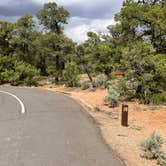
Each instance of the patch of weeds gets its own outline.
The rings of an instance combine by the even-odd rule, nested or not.
[[[84,81],[86,82],[82,82],[81,85],[81,89],[84,90],[91,88],[89,87],[91,86],[89,81]]]
[[[164,153],[161,153],[161,154],[157,160],[157,164],[161,166],[166,166],[166,153],[162,152]]]
[[[94,109],[95,112],[106,112],[99,107],[99,106],[95,106]]]
[[[99,74],[96,78],[94,82],[93,83],[94,87],[101,88],[106,88],[107,84],[108,77],[104,74]]]
[[[141,157],[148,159],[155,159],[157,160],[157,164],[161,165],[162,166],[166,166],[166,153],[163,152],[162,149],[161,149],[164,142],[163,138],[158,134],[154,131],[150,136],[141,143],[141,146],[143,150],[143,154],[142,152]]]
[[[118,105],[119,94],[116,89],[111,86],[109,86],[108,89],[108,94],[106,97],[105,95],[104,102],[111,108],[117,107]]]
[[[159,110],[161,107],[157,105],[152,105],[154,106],[150,106],[149,109],[152,110]]]

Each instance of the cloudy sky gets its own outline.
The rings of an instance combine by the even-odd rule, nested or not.
[[[15,21],[16,20],[22,15],[28,13],[36,14],[42,7],[44,3],[52,1],[57,2],[58,5],[63,5],[70,12],[71,16],[68,22],[69,23],[65,28],[65,32],[67,36],[71,38],[75,41],[80,43],[86,39],[86,34],[88,31],[105,32],[106,32],[106,27],[111,24],[114,24],[114,19],[113,21],[114,14],[118,12],[120,10],[122,3],[123,0],[0,0],[0,19],[11,21]]]

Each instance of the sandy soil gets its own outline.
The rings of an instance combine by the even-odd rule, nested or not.
[[[143,139],[147,137],[155,130],[159,133],[166,139],[166,107],[162,106],[156,110],[151,106],[141,105],[135,102],[128,102],[129,108],[129,127],[121,127],[121,102],[118,107],[113,109],[109,108],[104,104],[103,99],[106,94],[106,90],[100,89],[95,90],[97,91],[87,90],[84,91],[78,88],[66,88],[63,86],[58,86],[48,85],[40,87],[42,88],[54,91],[61,92],[65,93],[78,100],[85,106],[90,109],[87,109],[90,114],[95,118],[101,130],[102,135],[106,142],[116,153],[120,155],[125,162],[127,166],[157,166],[156,161],[152,161],[144,159],[140,157],[141,151],[140,144]],[[163,151],[164,149],[166,152],[166,143],[164,143]],[[95,107],[99,108],[102,111],[96,111]]]
[[[152,106],[146,105],[142,105],[137,102],[126,102],[129,106],[129,127],[121,127],[121,111],[122,103],[119,103],[119,106],[116,108],[108,108],[104,103],[103,99],[107,94],[106,90],[102,89],[92,90],[93,89],[86,90],[82,90],[79,88],[67,88],[64,86],[60,86],[49,84],[55,78],[49,78],[45,77],[38,81],[40,85],[38,88],[45,89],[57,92],[65,93],[65,94],[70,96],[81,103],[85,107],[88,112],[96,121],[101,130],[101,133],[107,144],[123,159],[127,166],[157,166],[156,161],[151,160],[147,160],[140,157],[141,152],[140,143],[147,137],[155,130],[165,139],[163,149],[166,153],[166,106],[160,106],[159,108]],[[86,75],[81,75],[81,80],[85,81],[88,79]],[[100,111],[96,110],[96,106]]]

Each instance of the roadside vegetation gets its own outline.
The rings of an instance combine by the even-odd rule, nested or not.
[[[141,0],[137,1],[131,0],[125,0],[120,12],[115,15],[116,24],[107,27],[109,34],[103,34],[89,31],[87,34],[88,38],[83,44],[77,44],[64,35],[64,25],[66,24],[70,14],[64,7],[58,5],[54,2],[45,4],[43,8],[36,15],[42,28],[38,28],[38,25],[31,14],[27,14],[18,19],[15,23],[0,20],[0,84],[9,83],[12,85],[26,84],[27,85],[37,85],[35,77],[42,76],[53,76],[56,84],[64,84],[67,86],[79,86],[84,90],[90,88],[108,88],[108,94],[103,101],[111,107],[117,106],[119,100],[127,100],[138,99],[141,103],[148,104],[166,104],[166,14],[166,0]],[[88,75],[90,81],[80,83],[79,79],[79,75],[84,73]],[[116,73],[124,73],[121,77]]]
[[[166,166],[166,153],[162,151],[162,146],[164,142],[163,138],[157,133],[156,132],[155,130],[150,136],[150,137],[144,140],[141,144],[141,145],[143,152],[141,155],[141,157],[152,160],[157,160],[157,164],[162,166]]]

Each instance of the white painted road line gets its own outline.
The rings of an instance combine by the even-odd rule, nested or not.
[[[25,112],[25,107],[22,101],[15,95],[11,93],[4,91],[0,91],[0,93],[3,93],[11,96],[16,99],[19,103],[21,107],[21,113],[24,114]]]

